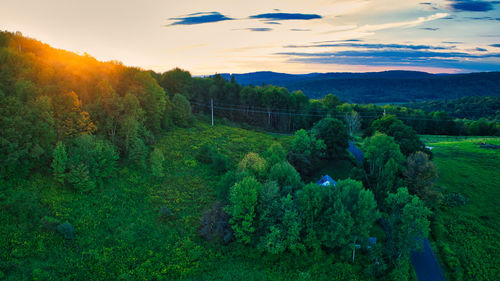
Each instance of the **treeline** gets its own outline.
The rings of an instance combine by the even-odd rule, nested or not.
[[[97,186],[112,173],[106,170],[104,162],[110,162],[112,167],[119,157],[141,166],[145,165],[149,150],[147,146],[152,143],[157,135],[173,126],[186,126],[192,122],[190,104],[184,96],[175,93],[167,94],[150,73],[136,68],[126,67],[117,62],[100,62],[87,55],[82,56],[62,50],[58,50],[17,33],[0,32],[0,132],[0,175],[7,175],[11,173],[25,174],[34,168],[45,169],[55,154],[62,159],[68,158],[59,168],[72,185],[87,189]],[[80,175],[81,179],[76,179],[71,175]],[[54,151],[57,142],[59,147]]]
[[[469,97],[464,97],[459,99],[449,100],[433,100],[411,103],[410,103],[405,106],[416,109],[420,109],[426,112],[439,111],[444,111],[448,113],[453,117],[475,120],[483,118],[490,120],[498,120],[500,117],[500,97],[486,96],[488,97],[476,96]]]
[[[301,91],[289,92],[286,88],[269,85],[265,86],[242,86],[237,83],[234,78],[229,81],[218,75],[207,78],[192,78],[189,72],[177,69],[160,74],[153,75],[166,91],[172,93],[180,93],[188,98],[191,102],[195,112],[209,114],[211,110],[211,99],[214,99],[214,116],[222,118],[226,118],[235,122],[243,122],[275,131],[288,132],[293,132],[299,129],[309,129],[322,118],[329,116],[344,120],[346,114],[357,112],[361,122],[361,129],[367,129],[372,122],[386,114],[394,115],[421,134],[458,135],[497,135],[500,127],[496,120],[491,121],[483,119],[474,121],[465,119],[456,119],[445,111],[437,111],[425,112],[424,110],[392,105],[379,106],[375,105],[351,104],[341,101],[337,96],[330,94],[319,100],[310,99]]]

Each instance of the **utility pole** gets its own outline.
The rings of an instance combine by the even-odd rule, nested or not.
[[[213,105],[213,97],[211,100],[211,114],[212,128],[214,125],[214,120],[213,116],[214,112]]]

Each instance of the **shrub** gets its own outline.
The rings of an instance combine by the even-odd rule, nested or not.
[[[223,210],[223,206],[220,202],[215,202],[210,208],[203,212],[200,221],[200,225],[199,232],[202,237],[209,241],[216,243],[221,243],[225,244],[229,243],[232,237],[232,233],[231,228],[229,222],[229,215]]]
[[[54,231],[54,233],[57,229],[57,227],[60,223],[60,221],[55,218],[48,216],[44,216],[41,221],[43,228],[49,231]]]
[[[209,164],[212,162],[212,154],[214,154],[215,150],[213,146],[209,144],[205,144],[201,146],[196,155],[195,158],[197,161],[202,163]]]
[[[64,236],[65,239],[70,240],[74,239],[75,235],[74,231],[74,227],[69,223],[67,222],[65,222],[57,226],[57,230],[60,234]]]
[[[455,206],[461,206],[465,205],[468,201],[468,199],[461,194],[459,193],[450,193],[445,196],[444,203],[448,206],[454,207]]]
[[[212,167],[219,175],[225,172],[229,169],[229,164],[228,159],[225,155],[218,153],[213,153],[212,156],[211,163],[212,161]]]
[[[173,217],[173,214],[171,210],[167,207],[165,206],[161,206],[158,212],[160,218],[164,219],[168,219]]]

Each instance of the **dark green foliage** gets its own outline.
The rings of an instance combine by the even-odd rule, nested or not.
[[[429,230],[429,222],[428,217],[432,213],[429,209],[425,207],[422,201],[416,196],[409,194],[407,188],[399,188],[396,193],[390,193],[386,200],[388,208],[388,228],[386,231],[388,234],[388,251],[389,256],[392,261],[404,260],[408,258],[411,250],[421,249],[423,239],[427,237]]]
[[[270,168],[269,173],[268,179],[271,181],[276,181],[280,187],[284,188],[287,187],[291,187],[291,191],[300,189],[302,185],[301,181],[300,176],[293,166],[287,162],[282,162],[274,165]]]
[[[493,119],[500,115],[500,97],[486,96],[470,96],[457,99],[423,101],[421,102],[407,104],[408,107],[413,108],[420,109],[426,112],[441,111],[445,111],[455,118],[481,119],[481,117],[485,117],[489,119]]]
[[[401,152],[398,145],[392,137],[381,134],[378,133],[371,137],[365,139],[363,146],[365,161],[365,169],[369,178],[370,184],[379,203],[383,202],[387,192],[392,192],[400,185],[401,181],[404,161],[404,157]]]
[[[44,216],[41,220],[41,222],[42,226],[45,230],[53,232],[57,231],[58,225],[60,225],[60,221],[58,219],[48,216]]]
[[[173,213],[172,212],[168,207],[164,206],[160,207],[160,208],[158,212],[158,216],[159,215],[161,219],[165,220],[170,219],[173,217]]]
[[[196,160],[202,163],[209,164],[210,164],[212,160],[212,156],[215,152],[215,148],[211,145],[207,144],[203,144],[199,149],[196,155]]]
[[[407,159],[407,167],[405,174],[409,192],[418,196],[425,202],[427,206],[437,206],[442,198],[442,194],[441,193],[434,184],[438,177],[437,168],[429,159],[428,155],[420,151],[410,155]]]
[[[172,101],[174,108],[173,107],[172,118],[173,120],[175,125],[182,127],[187,127],[189,124],[191,116],[191,106],[189,102],[184,96],[179,94],[175,94],[173,97]]]
[[[444,196],[444,198],[443,203],[451,207],[467,205],[468,199],[461,194],[459,193],[450,193]]]
[[[319,140],[312,134],[302,129],[295,132],[289,152],[287,156],[288,161],[294,166],[301,175],[306,176],[310,176],[314,170],[318,167],[320,159],[325,156],[326,146],[323,140],[319,139]]]
[[[53,152],[53,160],[51,166],[53,170],[53,174],[55,179],[60,183],[64,183],[64,180],[68,162],[67,154],[66,153],[66,149],[62,142],[58,142]]]
[[[75,235],[75,231],[73,226],[69,223],[67,222],[65,222],[57,226],[57,230],[66,240],[70,240],[74,239]]]
[[[73,165],[69,171],[66,176],[68,183],[70,183],[74,189],[80,192],[88,192],[94,190],[96,187],[96,183],[94,182],[89,174],[89,170],[87,166],[83,163],[78,163],[80,164]]]
[[[387,115],[383,117],[374,121],[368,131],[373,133],[380,132],[392,137],[393,137],[400,147],[402,153],[407,156],[416,152],[425,150],[425,145],[420,140],[416,132],[410,127],[406,125],[400,120],[395,117],[396,116]]]
[[[164,175],[164,168],[163,164],[165,160],[163,152],[158,148],[156,148],[151,152],[150,157],[150,162],[151,172],[154,177],[158,178],[162,178]]]
[[[330,158],[342,158],[346,156],[346,150],[348,147],[348,136],[347,129],[344,123],[338,119],[332,118],[327,117],[315,124],[312,130],[316,138],[323,140],[326,146],[326,155]]]
[[[228,158],[224,155],[220,153],[213,153],[211,159],[213,169],[219,174],[219,175],[225,173],[230,167]]]
[[[208,209],[204,211],[201,217],[200,221],[200,225],[199,232],[202,237],[214,243],[219,243],[228,244],[232,237],[232,232],[231,227],[229,223],[229,216],[223,209],[223,204],[216,202]]]

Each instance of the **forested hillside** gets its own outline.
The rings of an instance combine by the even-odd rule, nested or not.
[[[329,93],[333,93],[343,100],[348,102],[365,104],[372,103],[412,102],[416,101],[442,99],[456,99],[468,96],[500,96],[500,72],[481,73],[436,75],[422,72],[404,71],[388,71],[376,73],[328,73],[322,74],[316,73],[301,75],[262,72],[243,74],[225,75],[228,79],[233,76],[236,81],[244,85],[259,85],[263,83],[286,87],[290,91],[301,90],[311,98],[322,98]]]
[[[498,120],[500,117],[500,97],[483,97],[473,96],[471,97],[465,97],[454,100],[437,100],[420,102],[407,104],[406,106],[411,108],[420,109],[426,112],[439,111],[445,111],[453,117],[458,118],[477,119],[484,118],[494,120]]]

